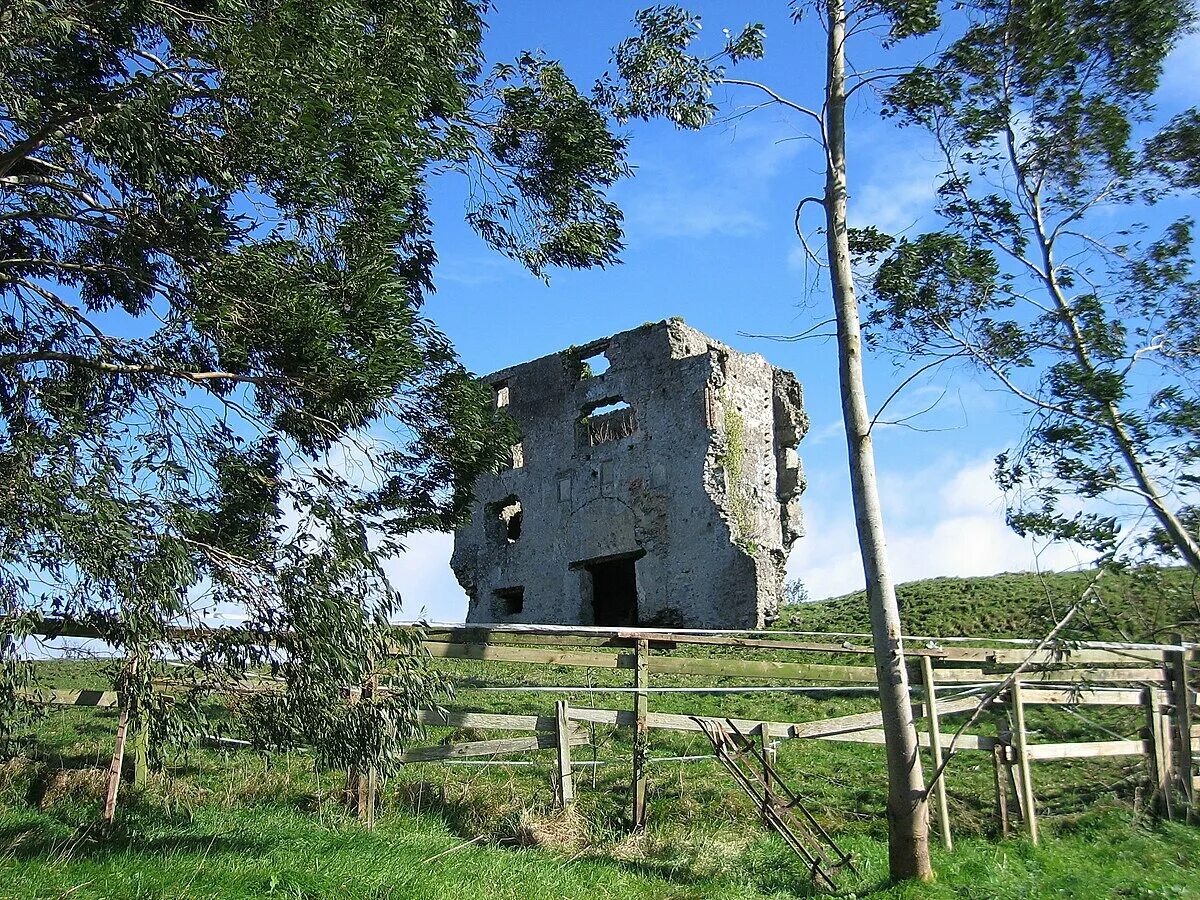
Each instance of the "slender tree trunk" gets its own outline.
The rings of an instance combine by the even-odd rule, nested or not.
[[[888,561],[880,507],[863,376],[860,320],[852,276],[847,219],[845,123],[845,15],[843,0],[827,0],[828,30],[828,62],[826,92],[827,163],[826,194],[827,251],[837,323],[842,409],[847,436],[851,483],[858,535],[868,595],[879,693],[886,743],[888,786],[889,868],[893,879],[932,879],[928,842],[928,809],[902,644],[899,612]]]

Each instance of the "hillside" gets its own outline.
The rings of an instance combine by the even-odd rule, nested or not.
[[[975,578],[939,578],[906,583],[897,587],[905,635],[1031,637],[1045,633],[1083,592],[1094,576],[1094,571],[1060,573],[1011,573]],[[1081,610],[1064,636],[1077,639],[1160,641],[1176,629],[1192,639],[1200,639],[1200,584],[1186,567],[1104,575],[1098,586],[1099,601]],[[776,628],[859,633],[869,631],[868,611],[863,592],[785,607]]]

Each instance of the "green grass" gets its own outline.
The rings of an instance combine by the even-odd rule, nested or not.
[[[898,585],[897,593],[905,635],[930,636],[1030,637],[1045,633],[1089,587],[1095,571],[1059,573],[1014,573],[975,578],[937,578]],[[1063,636],[1079,639],[1125,640],[1163,642],[1171,631],[1181,631],[1193,640],[1200,638],[1200,588],[1189,568],[1174,568],[1106,575],[1097,582],[1097,601],[1082,608]],[[831,599],[785,607],[777,628],[858,633],[870,632],[865,598],[861,592]]]
[[[565,817],[552,808],[552,750],[522,757],[542,765],[487,768],[430,764],[408,766],[383,786],[379,828],[369,833],[343,812],[338,773],[315,772],[310,757],[299,751],[264,757],[193,749],[173,755],[140,795],[125,790],[117,829],[108,833],[94,824],[117,716],[112,710],[57,709],[28,733],[22,756],[0,767],[0,898],[304,898],[310,900],[405,898],[744,898],[807,896],[812,893],[803,866],[760,822],[750,803],[715,762],[666,762],[650,766],[649,826],[642,836],[627,832],[631,747],[628,729],[595,729],[596,748],[578,747],[575,759],[609,764],[577,771],[577,812]],[[1200,828],[1152,822],[1141,807],[1145,772],[1137,758],[1039,762],[1034,775],[1044,840],[1036,849],[1020,838],[1000,843],[994,833],[992,771],[987,755],[963,753],[946,775],[957,849],[950,855],[935,847],[936,884],[888,885],[882,747],[806,740],[782,745],[779,768],[821,821],[854,853],[861,874],[845,873],[838,883],[847,896],[898,898],[1200,897]],[[1025,634],[1039,602],[1029,576],[999,576],[974,585],[947,579],[904,587],[910,630],[971,632],[971,610],[989,609],[1000,632]],[[480,684],[627,686],[629,672],[442,660],[459,688],[449,708],[549,713],[558,694],[483,691]],[[653,694],[654,711],[805,721],[867,710],[871,699],[768,692],[745,695]],[[1085,721],[1047,708],[1032,708],[1028,719],[1033,741],[1092,740],[1135,734],[1141,723],[1137,710],[1088,708]],[[866,620],[850,598],[793,610],[792,627],[857,631]],[[40,663],[39,680],[61,687],[103,687],[104,679],[95,663]],[[703,735],[651,731],[651,757],[695,755],[708,749]],[[573,706],[627,707],[628,694],[568,694]],[[1106,601],[1128,629],[1132,588],[1114,584]],[[1168,573],[1165,610],[1186,610],[1181,573]],[[478,740],[482,733],[432,729],[430,740]],[[655,686],[713,684],[712,679],[655,676]],[[1052,587],[1059,599],[1080,585],[1068,575]],[[1004,723],[989,713],[976,730],[991,735]],[[735,658],[766,658],[766,651],[724,651]]]

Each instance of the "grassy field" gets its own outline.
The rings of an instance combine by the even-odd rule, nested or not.
[[[0,770],[0,897],[93,898],[454,898],[744,898],[805,896],[811,893],[803,866],[760,822],[750,803],[714,761],[658,762],[650,766],[649,827],[639,835],[627,830],[631,749],[628,730],[596,728],[594,748],[577,748],[575,762],[600,763],[577,771],[577,808],[568,816],[552,808],[552,750],[519,758],[535,766],[410,765],[384,785],[378,829],[366,832],[342,810],[338,773],[316,772],[303,751],[264,756],[193,749],[176,754],[141,794],[125,793],[117,828],[110,833],[94,825],[116,718],[113,711],[56,708],[27,736],[25,752]],[[956,845],[953,854],[935,848],[936,884],[887,884],[882,747],[795,740],[782,745],[779,763],[790,783],[856,859],[860,872],[840,878],[843,895],[897,898],[1200,897],[1200,828],[1152,822],[1141,806],[1143,767],[1136,758],[1038,763],[1034,777],[1045,840],[1036,849],[1020,838],[1000,843],[994,834],[992,772],[987,755],[963,753],[953,763],[947,777]],[[459,687],[450,709],[548,712],[559,694],[483,690],[482,685],[627,686],[629,672],[442,660]],[[806,721],[867,709],[872,700],[767,692],[748,695],[653,694],[651,710]],[[1087,709],[1086,721],[1039,707],[1030,713],[1034,741],[1093,739],[1137,733],[1137,711]],[[39,675],[56,686],[102,687],[104,677],[94,663],[43,663]],[[708,750],[704,736],[652,731],[651,757],[699,756]],[[970,624],[965,590],[948,594],[944,623]],[[568,694],[572,706],[626,706],[627,694]],[[825,605],[831,629],[852,631],[852,600]],[[483,734],[435,728],[429,740],[475,740]],[[1006,575],[969,593],[1018,590]],[[655,676],[655,686],[698,684],[697,678]],[[989,715],[977,730],[993,735],[1002,723]],[[805,626],[821,620],[816,606],[801,610]],[[1035,606],[1036,600],[1010,593],[1007,601]],[[928,581],[917,596],[932,597]]]
[[[1027,637],[1046,633],[1095,580],[1093,571],[1058,573],[1011,573],[982,578],[937,578],[898,585],[897,592],[905,635]],[[1096,601],[1083,607],[1063,634],[1064,638],[1162,642],[1170,632],[1180,631],[1193,640],[1200,640],[1200,587],[1189,568],[1154,569],[1122,574],[1106,573],[1096,584]],[[777,628],[859,633],[869,631],[867,606],[861,592],[837,598],[785,607]]]

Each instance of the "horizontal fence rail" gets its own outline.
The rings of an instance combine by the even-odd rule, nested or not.
[[[646,765],[671,758],[650,756],[648,732],[708,733],[714,720],[760,740],[765,753],[785,741],[808,740],[884,745],[886,741],[879,710],[807,721],[724,718],[650,710],[649,697],[667,693],[836,692],[868,696],[877,687],[875,666],[854,664],[874,651],[861,634],[509,625],[429,625],[420,630],[420,652],[454,672],[470,672],[474,664],[604,671],[604,685],[573,685],[502,683],[472,677],[470,688],[482,691],[632,695],[627,708],[582,708],[559,698],[550,710],[533,713],[448,709],[419,710],[418,723],[430,727],[506,734],[486,739],[404,748],[404,763],[534,764],[497,758],[556,749],[553,779],[560,804],[569,805],[574,796],[573,769],[586,763],[571,760],[571,749],[589,743],[595,726],[633,730],[633,822],[644,822]],[[989,753],[996,768],[997,809],[1007,832],[1007,783],[1015,786],[1024,829],[1037,840],[1033,765],[1061,760],[1136,757],[1144,758],[1156,801],[1169,812],[1175,795],[1187,806],[1195,806],[1200,730],[1191,713],[1200,700],[1190,682],[1189,664],[1198,657],[1197,645],[1176,641],[1159,645],[1111,642],[1070,642],[954,637],[906,639],[919,744],[931,750],[940,778],[935,796],[944,843],[949,847],[949,813],[943,788],[944,760],[963,751]],[[1023,714],[1029,706],[1139,708],[1146,724],[1136,736],[1105,730],[1113,740],[1038,743],[1026,727]],[[120,710],[122,733],[137,734],[137,711],[125,709],[118,694],[104,690],[65,690],[47,686],[27,690],[21,697],[32,704]],[[957,726],[954,719],[976,722],[983,710],[1005,713],[1013,724],[992,735]],[[64,620],[46,622],[43,637],[101,638],[100,630]],[[256,676],[220,689],[232,695],[285,690],[281,681]],[[359,813],[374,808],[374,773],[355,774]],[[175,644],[212,640],[214,632],[179,628],[167,635]],[[216,632],[224,640],[253,642],[283,639],[232,628]],[[155,686],[168,693],[189,686],[185,678],[156,678]],[[346,686],[352,697],[388,694],[386,682],[369,688]],[[249,749],[249,743],[228,738],[210,739],[226,749]],[[661,685],[679,677],[698,682]],[[410,652],[411,640],[395,653]],[[758,684],[729,685],[727,679]]]

